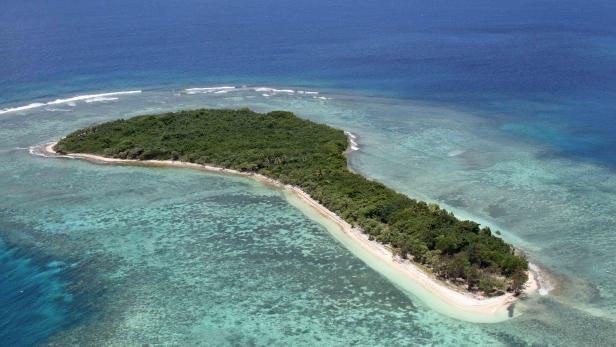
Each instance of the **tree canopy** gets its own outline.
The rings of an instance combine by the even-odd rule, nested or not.
[[[146,160],[177,160],[259,173],[285,183],[298,186],[316,200],[352,225],[359,227],[372,239],[389,246],[403,258],[408,258],[429,268],[438,276],[467,284],[469,289],[492,293],[507,289],[518,292],[526,281],[528,264],[524,257],[515,253],[514,248],[492,233],[490,229],[471,221],[461,221],[451,213],[435,205],[412,199],[385,186],[348,170],[345,152],[349,141],[341,130],[300,118],[289,112],[279,111],[262,114],[250,110],[201,109],[188,111],[141,116],[104,123],[73,132],[55,146],[55,150],[62,153],[89,153],[115,158]]]

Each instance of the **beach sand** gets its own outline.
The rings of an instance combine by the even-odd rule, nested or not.
[[[117,159],[88,154],[73,153],[69,154],[57,154],[53,149],[55,142],[44,146],[39,154],[46,156],[86,160],[97,163],[162,167],[191,168],[210,172],[240,176],[251,178],[270,186],[283,190],[288,201],[309,217],[326,227],[330,233],[353,253],[404,291],[419,299],[430,308],[450,317],[470,322],[491,323],[502,321],[511,318],[512,306],[519,298],[510,293],[490,298],[468,292],[436,278],[433,274],[423,270],[418,265],[394,255],[387,247],[374,241],[370,241],[367,236],[312,198],[298,187],[284,184],[275,180],[259,174],[243,172],[212,166],[176,161]],[[539,288],[534,274],[531,270],[524,294],[534,293]]]

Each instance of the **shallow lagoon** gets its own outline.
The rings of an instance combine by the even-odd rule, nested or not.
[[[0,120],[0,186],[5,196],[0,203],[0,227],[13,247],[36,248],[52,258],[79,264],[79,270],[70,276],[93,300],[95,309],[69,330],[60,325],[51,340],[58,345],[96,342],[115,345],[144,343],[275,344],[302,343],[378,345],[405,344],[465,345],[586,344],[607,345],[615,339],[616,278],[610,278],[616,244],[610,229],[614,226],[616,182],[612,171],[592,164],[575,163],[559,155],[549,146],[513,138],[506,130],[511,119],[479,116],[438,105],[326,93],[314,94],[238,89],[224,93],[157,90],[89,103],[82,101],[3,114]],[[324,229],[287,203],[283,195],[249,180],[182,170],[117,167],[35,157],[22,148],[53,140],[79,127],[122,116],[195,107],[245,107],[261,111],[285,108],[311,119],[343,128],[357,135],[360,149],[350,156],[353,169],[416,197],[440,203],[460,214],[501,228],[504,237],[526,251],[533,261],[549,269],[555,290],[516,305],[520,316],[503,324],[477,325],[456,321],[435,313],[410,293],[400,290],[353,256]],[[578,226],[589,226],[582,234]]]

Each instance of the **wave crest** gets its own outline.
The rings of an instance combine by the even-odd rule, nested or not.
[[[62,99],[58,99],[44,103],[36,102],[38,103],[32,103],[27,105],[10,108],[0,109],[0,114],[4,114],[12,112],[22,111],[51,105],[66,104],[70,106],[74,106],[76,101],[84,101],[88,103],[92,102],[107,101],[115,100],[119,99],[115,96],[137,94],[143,92],[140,90],[132,90],[130,91],[124,91],[96,94],[78,95],[73,97]]]
[[[344,133],[347,137],[349,139],[350,147],[350,151],[355,151],[359,150],[359,148],[358,144],[355,140],[357,139],[357,136],[350,132],[346,131],[344,131]]]
[[[211,93],[220,94],[227,93],[237,88],[233,86],[221,86],[219,87],[210,87],[190,88],[184,89],[185,93],[190,95],[197,94],[207,94]]]

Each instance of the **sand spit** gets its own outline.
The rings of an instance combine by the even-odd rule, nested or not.
[[[518,298],[511,293],[490,298],[468,292],[438,279],[432,274],[422,269],[417,265],[396,255],[387,247],[374,241],[369,240],[367,236],[312,198],[297,186],[287,185],[257,173],[250,173],[208,165],[168,160],[139,160],[108,158],[96,155],[75,153],[67,154],[59,154],[54,151],[55,142],[48,144],[32,153],[50,157],[81,159],[96,163],[160,167],[188,168],[251,178],[270,186],[283,190],[290,202],[310,217],[325,225],[335,238],[344,244],[357,256],[402,289],[410,293],[437,311],[448,316],[465,321],[488,323],[503,321],[510,317],[510,308]],[[538,285],[535,279],[536,274],[531,270],[524,295],[537,291]],[[327,223],[318,219],[320,215]],[[298,200],[299,204],[292,200]]]

